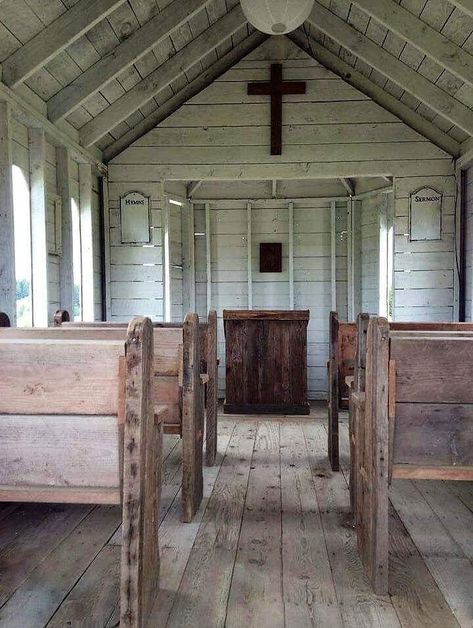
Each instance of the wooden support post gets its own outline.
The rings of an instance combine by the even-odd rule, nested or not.
[[[336,202],[331,200],[331,209],[330,207],[331,215],[331,307],[332,311],[336,312],[337,310],[336,277]]]
[[[104,249],[103,253],[105,277],[104,282],[105,293],[102,294],[102,298],[105,302],[105,308],[106,320],[110,320],[111,316],[111,269],[110,246],[110,219],[109,196],[108,181],[107,177],[103,176],[100,178],[102,205],[101,210],[103,213],[103,243]]]
[[[94,258],[93,235],[92,196],[92,169],[90,164],[79,163],[79,188],[80,210],[81,243],[82,275],[82,309],[84,321],[95,321],[94,287]]]
[[[163,252],[164,288],[164,320],[168,322],[172,322],[172,301],[171,278],[171,253],[170,249],[171,245],[170,228],[170,206],[168,196],[167,198],[163,192],[162,197],[162,223],[163,245]]]
[[[288,237],[288,265],[289,287],[289,307],[291,310],[295,308],[294,287],[294,204],[291,200],[288,205],[288,228],[289,232]]]
[[[205,207],[205,218],[206,252],[206,263],[207,285],[207,311],[211,310],[212,304],[212,284],[211,261],[211,215],[210,204],[206,202]]]
[[[60,301],[61,309],[73,314],[73,264],[72,223],[71,196],[70,183],[71,178],[70,171],[70,160],[69,151],[63,147],[56,147],[56,153],[57,166],[56,173],[57,185],[58,193],[61,199],[62,210],[61,215],[61,236],[62,248],[60,262]]]
[[[30,194],[31,220],[32,266],[32,290],[33,322],[34,326],[44,327],[48,326],[49,319],[48,282],[48,257],[47,234],[47,203],[45,179],[46,146],[44,130],[37,128],[28,128],[29,148]]]
[[[247,204],[247,281],[248,303],[248,308],[250,311],[253,307],[252,280],[252,205],[249,201]]]
[[[16,288],[15,265],[14,232],[14,214],[13,191],[12,162],[11,128],[10,121],[10,106],[4,102],[0,102],[0,248],[1,252],[0,259],[0,308],[8,317],[13,327],[16,323]]]

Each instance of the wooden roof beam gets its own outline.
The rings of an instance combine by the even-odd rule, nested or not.
[[[392,0],[353,0],[362,10],[387,28],[412,45],[464,82],[473,85],[473,56],[404,8],[397,4]]]
[[[216,22],[146,77],[80,129],[80,141],[85,146],[91,146],[121,122],[150,100],[192,66],[208,54],[246,23],[241,7],[237,5],[234,9]]]
[[[384,49],[341,19],[316,1],[307,22],[313,25],[351,52],[418,99],[443,117],[469,134],[473,136],[473,111]]]
[[[108,162],[122,152],[129,146],[172,114],[189,100],[200,92],[264,42],[269,37],[261,32],[255,31],[239,44],[192,81],[139,123],[105,149],[104,154],[104,160]]]
[[[48,101],[48,116],[51,121],[55,122],[68,115],[77,108],[88,98],[151,50],[173,31],[181,26],[209,3],[210,0],[175,0],[133,33],[113,50],[81,74],[73,81],[62,89]]]
[[[355,194],[355,190],[353,182],[348,178],[340,178],[341,183],[342,183],[349,195],[350,196],[354,196]]]
[[[383,89],[326,48],[308,36],[300,29],[287,36],[314,59],[339,76],[348,83],[370,98],[379,105],[397,117],[414,130],[452,156],[458,156],[460,152],[460,144],[429,121]]]
[[[55,56],[93,27],[119,6],[126,0],[80,0],[6,59],[3,63],[2,74],[2,81],[10,87],[15,87],[26,80]]]

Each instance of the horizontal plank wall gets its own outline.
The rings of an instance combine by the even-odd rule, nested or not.
[[[466,199],[466,205],[467,213],[466,224],[467,228],[466,235],[466,297],[465,317],[467,321],[473,321],[473,308],[472,304],[473,300],[473,167],[470,167],[466,173],[466,190],[467,194]]]
[[[154,178],[190,180],[215,179],[257,179],[321,178],[343,176],[387,174],[401,176],[430,174],[443,176],[452,172],[451,161],[446,154],[369,99],[308,57],[288,40],[275,38],[268,41],[113,160],[110,169],[112,179],[118,181],[150,180]],[[289,80],[306,80],[307,94],[286,96],[283,111],[283,152],[279,158],[269,155],[269,104],[266,98],[247,96],[247,82],[268,79],[270,61],[283,62],[283,78]]]
[[[290,309],[289,254],[289,199],[251,200],[251,282],[248,281],[248,222],[247,203],[242,200],[216,200],[210,202],[211,282],[211,306],[218,311],[219,393],[224,393],[225,358],[222,313],[224,308],[245,309],[249,306],[249,289],[252,297],[252,307],[256,309]],[[326,364],[328,356],[328,318],[332,303],[331,266],[331,201],[326,199],[294,199],[293,204],[293,224],[294,308],[311,310],[311,317],[308,330],[308,362],[309,394],[311,398],[324,398],[326,389]],[[346,202],[336,202],[336,293],[337,305],[342,319],[347,317],[347,273]],[[194,207],[195,229],[195,259],[197,310],[200,316],[204,316],[207,308],[207,264],[205,229],[205,207],[197,202]],[[281,273],[259,273],[259,247],[262,242],[278,242],[282,244],[283,263]],[[238,196],[239,183],[234,183],[234,189]]]
[[[395,320],[402,320],[450,321],[454,320],[454,276],[456,269],[454,248],[455,244],[455,219],[456,185],[454,176],[442,177],[424,176],[396,178],[394,188],[395,218],[395,244],[394,271],[395,278],[394,313]],[[430,186],[443,193],[442,236],[438,241],[409,242],[409,194],[424,186]]]
[[[383,195],[376,195],[362,199],[361,203],[360,238],[361,278],[360,292],[361,304],[361,311],[373,314],[378,314],[379,300],[379,250],[380,206],[383,201]]]
[[[110,291],[111,297],[111,320],[128,320],[135,314],[148,316],[154,320],[162,320],[164,311],[162,234],[161,225],[161,186],[159,181],[153,182],[136,181],[132,185],[109,182],[110,247],[111,279]],[[119,197],[131,191],[138,191],[150,197],[151,217],[151,241],[149,245],[141,245],[121,244],[121,235],[119,201]]]

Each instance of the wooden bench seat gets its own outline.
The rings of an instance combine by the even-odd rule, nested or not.
[[[217,444],[218,375],[217,338],[217,314],[216,310],[210,310],[207,317],[207,321],[199,321],[200,366],[200,371],[203,376],[201,380],[204,385],[205,423],[205,439],[206,443],[205,454],[205,462],[207,466],[213,466],[216,460]],[[69,322],[64,317],[65,323],[60,323],[67,327],[105,327],[120,328],[127,327],[125,323],[112,321],[88,323],[84,322]],[[170,329],[182,329],[184,323],[178,322],[153,322],[153,328]],[[59,325],[60,317],[69,316],[62,311],[58,311],[55,321]],[[171,429],[165,429],[165,433],[177,433],[175,426]]]
[[[182,506],[182,518],[184,522],[190,522],[199,508],[203,494],[202,450],[203,446],[203,415],[202,384],[199,373],[200,358],[199,324],[197,315],[189,313],[183,325],[167,328],[153,325],[154,353],[150,393],[155,415],[161,418],[163,432],[182,436],[183,461],[181,498]],[[92,325],[62,325],[51,328],[9,329],[1,330],[0,336],[23,338],[27,337],[48,339],[61,338],[66,339],[121,340],[125,337],[126,331],[124,324],[119,325],[103,323]]]
[[[348,409],[349,401],[349,387],[347,383],[347,378],[354,377],[357,346],[359,335],[357,322],[340,322],[337,312],[331,312],[329,322],[329,360],[327,366],[328,372],[328,453],[332,471],[339,471],[339,409]],[[399,331],[408,330],[423,332],[437,332],[446,329],[450,331],[473,331],[473,323],[404,322],[390,322],[390,329]],[[358,321],[364,320],[365,324],[361,323],[361,328],[366,332],[369,314],[360,314]]]
[[[382,595],[388,593],[388,557],[389,541],[388,518],[388,489],[392,478],[408,479],[473,480],[473,388],[471,384],[473,376],[473,331],[468,331],[462,326],[443,324],[441,329],[425,330],[394,329],[384,318],[371,317],[367,328],[364,375],[355,374],[354,385],[361,383],[360,389],[354,389],[351,396],[350,421],[351,472],[350,485],[359,552],[375,592]]]
[[[33,335],[30,330],[2,329],[0,338],[0,500],[5,501],[117,504],[122,508],[122,543],[120,580],[120,626],[142,627],[157,594],[159,571],[158,524],[162,431],[155,421],[150,391],[153,355],[153,331],[150,319],[136,318],[131,321],[125,339],[74,339],[41,337],[41,333]]]

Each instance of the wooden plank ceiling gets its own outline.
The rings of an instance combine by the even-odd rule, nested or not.
[[[265,40],[265,36],[256,32],[244,19],[238,0],[0,0],[0,58],[3,85],[27,100],[39,102],[53,123],[65,120],[77,130],[83,147],[95,145],[110,158],[174,111],[182,104]],[[473,131],[473,4],[467,0],[317,0],[307,23],[289,37],[307,52],[454,156],[466,151]]]

